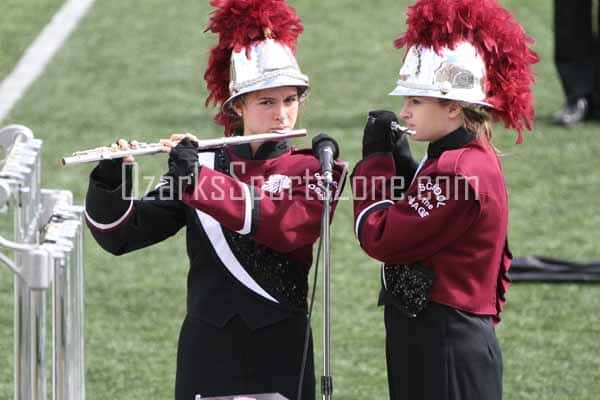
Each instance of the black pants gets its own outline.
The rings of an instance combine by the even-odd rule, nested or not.
[[[175,400],[194,400],[197,393],[203,397],[243,394],[270,393],[279,393],[291,400],[296,400],[305,334],[306,320],[305,316],[300,315],[254,331],[250,330],[240,317],[235,317],[222,328],[188,317],[183,322],[179,342],[175,394]],[[312,342],[311,338],[304,378],[302,400],[315,400],[315,384]]]
[[[592,0],[554,0],[555,62],[567,100],[571,102],[581,97],[587,97],[592,103],[596,111],[600,110],[600,45],[597,37],[593,32],[592,10],[593,4]],[[600,30],[600,12],[598,24]]]
[[[502,356],[495,334],[493,324],[490,318],[480,317],[438,304],[432,303],[415,318],[409,318],[392,306],[385,306],[386,350],[390,399],[395,400],[498,400],[502,398]]]

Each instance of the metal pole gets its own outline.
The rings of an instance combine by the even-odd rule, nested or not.
[[[27,288],[27,284],[21,280],[18,276],[14,276],[14,351],[15,355],[14,378],[14,400],[25,400],[31,398],[29,390],[31,386],[30,370],[28,367],[31,357],[30,328],[28,316],[30,315],[30,300]],[[20,255],[16,255],[16,261],[17,265],[22,265],[19,259]]]
[[[33,386],[31,400],[47,400],[46,346],[46,289],[36,290],[29,288],[31,300],[31,308],[30,323],[32,324],[31,337],[32,348],[31,356],[35,358],[31,360],[31,381]],[[40,202],[41,176],[41,158],[38,151],[35,158],[31,179],[29,186],[27,207],[26,208],[29,212],[27,223],[28,222],[26,234],[30,241],[34,243],[39,243],[39,238],[38,229],[40,225],[39,217],[42,206]],[[32,268],[40,268],[45,252],[33,253],[31,258]]]
[[[62,245],[61,249],[67,254],[62,257],[60,282],[55,288],[61,301],[60,308],[60,313],[55,316],[54,324],[63,326],[62,332],[57,331],[55,339],[55,358],[59,364],[55,368],[56,372],[54,400],[85,400],[84,334],[83,329],[84,310],[82,242],[83,236],[81,214],[77,220],[66,220],[60,226],[62,238],[55,245]]]
[[[31,400],[43,400],[47,399],[47,380],[45,364],[46,360],[46,298],[46,290],[30,290],[31,302],[31,310],[32,314],[30,319],[31,327],[31,335],[30,339],[32,346],[30,356],[33,358],[30,360],[31,370],[31,380],[32,384],[31,395]]]
[[[67,336],[68,329],[67,308],[67,302],[65,298],[66,274],[66,264],[64,259],[54,258],[53,302],[53,400],[59,400],[61,399],[68,400],[67,393],[66,369],[67,371],[66,358]]]
[[[77,228],[76,235],[74,239],[73,262],[72,262],[74,274],[72,281],[73,286],[74,316],[74,325],[76,333],[73,343],[74,363],[75,374],[74,381],[74,399],[79,400],[85,400],[86,396],[85,375],[85,303],[85,280],[83,256],[84,256],[84,237],[83,208],[79,206]]]
[[[331,373],[330,351],[331,334],[330,330],[331,320],[330,312],[331,308],[330,289],[330,223],[331,197],[331,187],[333,180],[331,172],[324,172],[325,192],[323,203],[322,230],[323,268],[323,360],[324,364],[323,369],[323,375],[321,379],[321,389],[323,400],[330,400],[333,392],[333,383]]]
[[[42,294],[31,291],[27,283],[19,277],[15,276],[14,286],[15,290],[15,318],[14,322],[15,336],[15,400],[45,400],[45,392],[42,388],[45,384],[45,374],[42,370],[45,365],[45,325],[42,321],[45,316],[45,300],[44,291]],[[37,237],[28,235],[30,220],[33,215],[27,194],[23,196],[25,202],[16,212],[15,233],[16,241],[23,243],[36,243]],[[16,253],[16,265],[23,265],[28,262],[28,258],[23,254]]]

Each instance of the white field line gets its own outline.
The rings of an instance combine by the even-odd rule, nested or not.
[[[14,69],[0,84],[0,122],[4,119],[34,81],[38,78],[57,51],[61,48],[65,41],[95,0],[67,0],[26,51]]]

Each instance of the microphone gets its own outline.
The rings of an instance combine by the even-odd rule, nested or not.
[[[321,172],[325,175],[331,175],[334,161],[339,157],[339,147],[336,141],[328,135],[324,133],[321,133],[312,139],[312,147],[313,153],[320,161]]]

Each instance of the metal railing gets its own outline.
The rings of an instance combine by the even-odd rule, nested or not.
[[[72,204],[72,195],[69,191],[44,189],[40,187],[42,141],[34,138],[30,129],[21,125],[12,125],[0,129],[0,144],[3,154],[0,164],[0,207],[5,215],[14,213],[14,238],[10,240],[0,236],[0,261],[14,273],[14,400],[44,400],[48,399],[47,342],[47,292],[51,289],[52,297],[52,399],[57,400],[85,400],[83,226],[83,208]],[[4,253],[8,250],[12,257]]]

